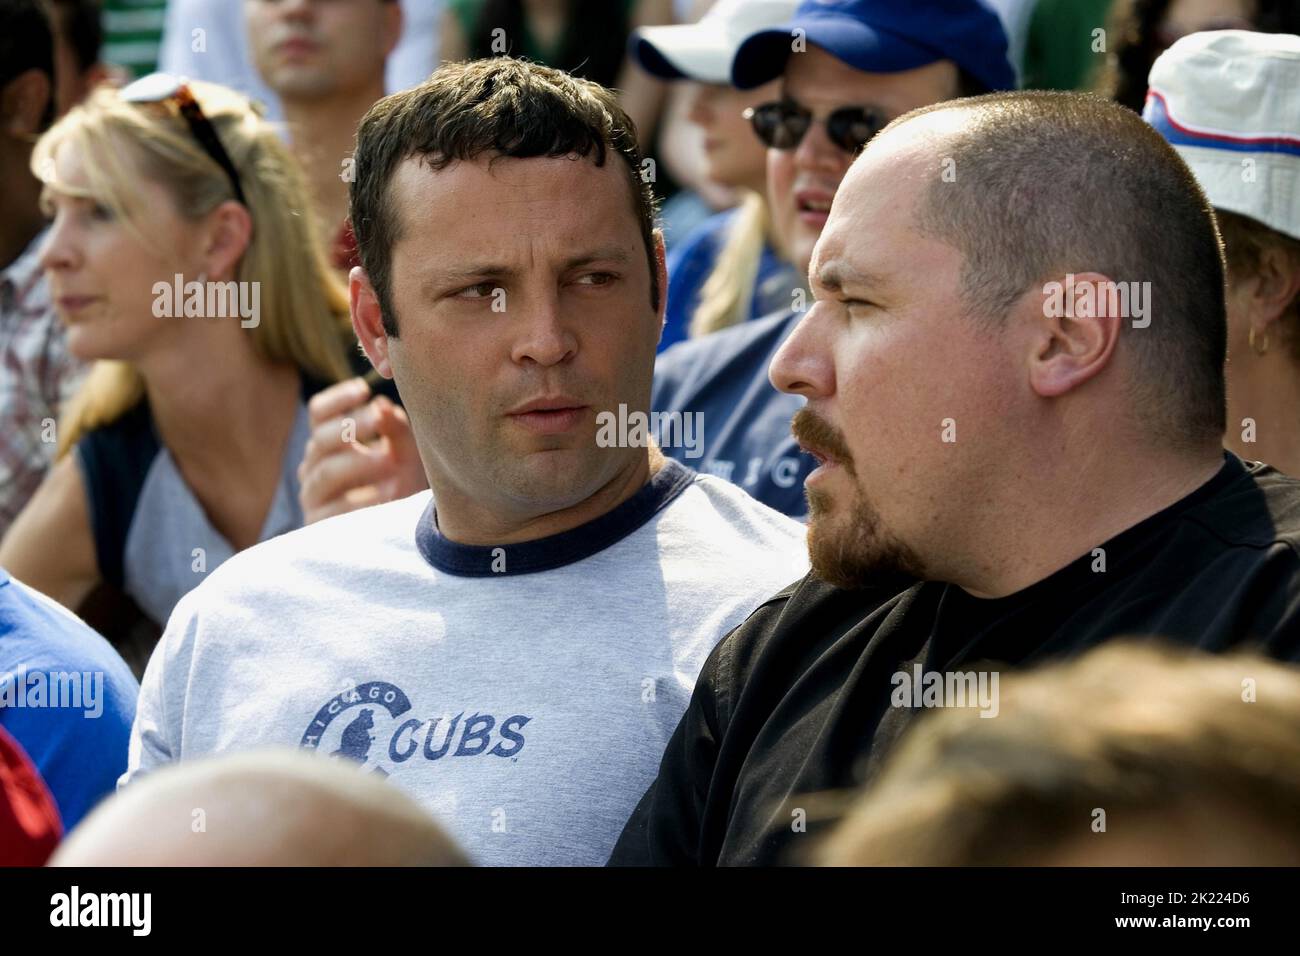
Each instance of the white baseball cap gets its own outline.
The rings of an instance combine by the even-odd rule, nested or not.
[[[633,32],[629,45],[629,52],[644,70],[663,79],[689,79],[717,85],[730,85],[732,60],[741,43],[752,33],[783,23],[791,17],[797,5],[797,0],[719,0],[697,24],[643,27]]]
[[[1213,206],[1257,220],[1275,230],[1300,240],[1300,36],[1228,30],[1196,33],[1181,38],[1153,63],[1143,117],[1176,148],[1195,174]]]

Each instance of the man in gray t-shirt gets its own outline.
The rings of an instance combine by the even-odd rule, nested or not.
[[[665,459],[653,442],[699,444],[703,423],[693,418],[647,420],[651,376],[663,315],[663,250],[632,127],[610,91],[536,64],[501,59],[446,65],[421,86],[380,101],[358,132],[351,210],[364,264],[350,276],[353,325],[374,367],[398,384],[431,491],[314,524],[236,555],[181,601],[145,674],[125,782],[159,764],[235,749],[289,743],[357,763],[415,795],[479,863],[594,864],[604,862],[628,814],[651,779],[710,649],[753,609],[807,570],[803,528],[725,483]],[[317,427],[314,443],[358,439],[345,455],[382,456],[364,442],[381,427],[361,418]],[[314,468],[308,480],[328,480],[329,468]]]

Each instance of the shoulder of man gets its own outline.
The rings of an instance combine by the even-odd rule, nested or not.
[[[672,526],[681,530],[691,551],[687,558],[699,570],[696,586],[719,587],[719,598],[728,591],[734,600],[742,600],[747,611],[793,580],[801,579],[809,569],[805,525],[761,502],[735,484],[712,475],[694,474],[690,485],[678,500],[682,518]]]
[[[126,663],[110,643],[75,614],[51,598],[11,577],[0,568],[0,637],[6,637],[5,647],[16,648],[15,636],[27,638],[29,646],[22,651],[28,667],[37,666],[44,670],[90,671],[103,673],[106,692],[112,695],[118,707],[126,709],[128,722],[138,684]],[[0,668],[5,666],[4,658],[0,658]]]
[[[206,612],[242,595],[258,594],[265,600],[273,600],[297,573],[319,573],[327,576],[336,570],[349,573],[382,560],[395,548],[416,552],[415,537],[416,527],[431,498],[431,492],[424,490],[408,497],[328,518],[275,536],[237,553],[217,567],[186,597],[195,596],[192,607]]]
[[[754,738],[777,703],[800,676],[800,664],[817,655],[819,646],[835,635],[816,629],[817,621],[824,613],[839,616],[860,614],[864,602],[881,604],[898,594],[899,588],[882,586],[876,594],[842,591],[809,574],[763,602],[716,646],[705,663],[687,709],[666,748],[658,774],[629,819],[609,861],[610,865],[714,865],[726,833],[734,786]]]
[[[30,683],[32,675],[45,674],[46,707],[0,707],[4,724],[27,751],[48,782],[67,828],[73,827],[111,788],[127,762],[128,739],[136,710],[139,686],[125,662],[105,639],[60,604],[0,572],[0,670],[12,694],[19,682]]]
[[[1236,582],[1235,587],[1248,588],[1253,596],[1241,602],[1250,609],[1250,619],[1240,626],[1246,642],[1279,659],[1300,660],[1300,481],[1260,462],[1243,462],[1242,474],[1213,497],[1188,510],[1183,517],[1221,547],[1221,553],[1206,570],[1212,575]]]
[[[800,575],[807,571],[806,550],[807,528],[805,524],[755,498],[737,484],[711,474],[697,473],[693,476],[692,487],[706,496],[711,517],[744,532],[748,537],[748,550],[756,551],[769,541],[781,544],[797,542],[799,552],[806,556]]]

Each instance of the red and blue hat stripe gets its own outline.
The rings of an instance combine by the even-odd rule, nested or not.
[[[1143,116],[1171,145],[1198,147],[1248,153],[1278,153],[1300,158],[1300,136],[1269,134],[1250,136],[1188,125],[1172,118],[1165,95],[1152,87],[1148,93]]]

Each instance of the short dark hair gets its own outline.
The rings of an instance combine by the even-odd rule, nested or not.
[[[54,117],[54,45],[52,27],[43,0],[0,0],[0,88],[4,87],[22,74],[34,69],[44,73],[49,81],[50,93],[45,116],[46,126]]]
[[[1027,291],[1065,273],[1100,272],[1115,282],[1148,281],[1154,306],[1151,328],[1126,333],[1136,375],[1130,387],[1137,417],[1174,447],[1197,447],[1222,435],[1226,421],[1224,370],[1226,347],[1225,268],[1212,210],[1197,181],[1174,149],[1136,114],[1096,95],[1049,91],[999,93],[925,107],[900,117],[895,123],[947,108],[970,111],[973,122],[945,138],[940,149],[958,178],[955,183],[937,175],[918,208],[917,227],[962,251],[962,289],[971,315],[994,324],[1002,322],[1011,307]]]
[[[652,307],[658,310],[660,294],[654,235],[656,204],[648,179],[644,174],[634,126],[611,91],[599,85],[529,61],[500,57],[444,65],[418,86],[383,98],[364,116],[358,129],[353,178],[350,189],[350,212],[362,262],[379,300],[386,333],[397,336],[397,322],[391,298],[391,251],[399,236],[400,223],[391,196],[391,179],[399,164],[416,155],[434,169],[487,154],[517,158],[594,156],[595,166],[604,166],[607,151],[615,153],[624,162],[650,270]]]

